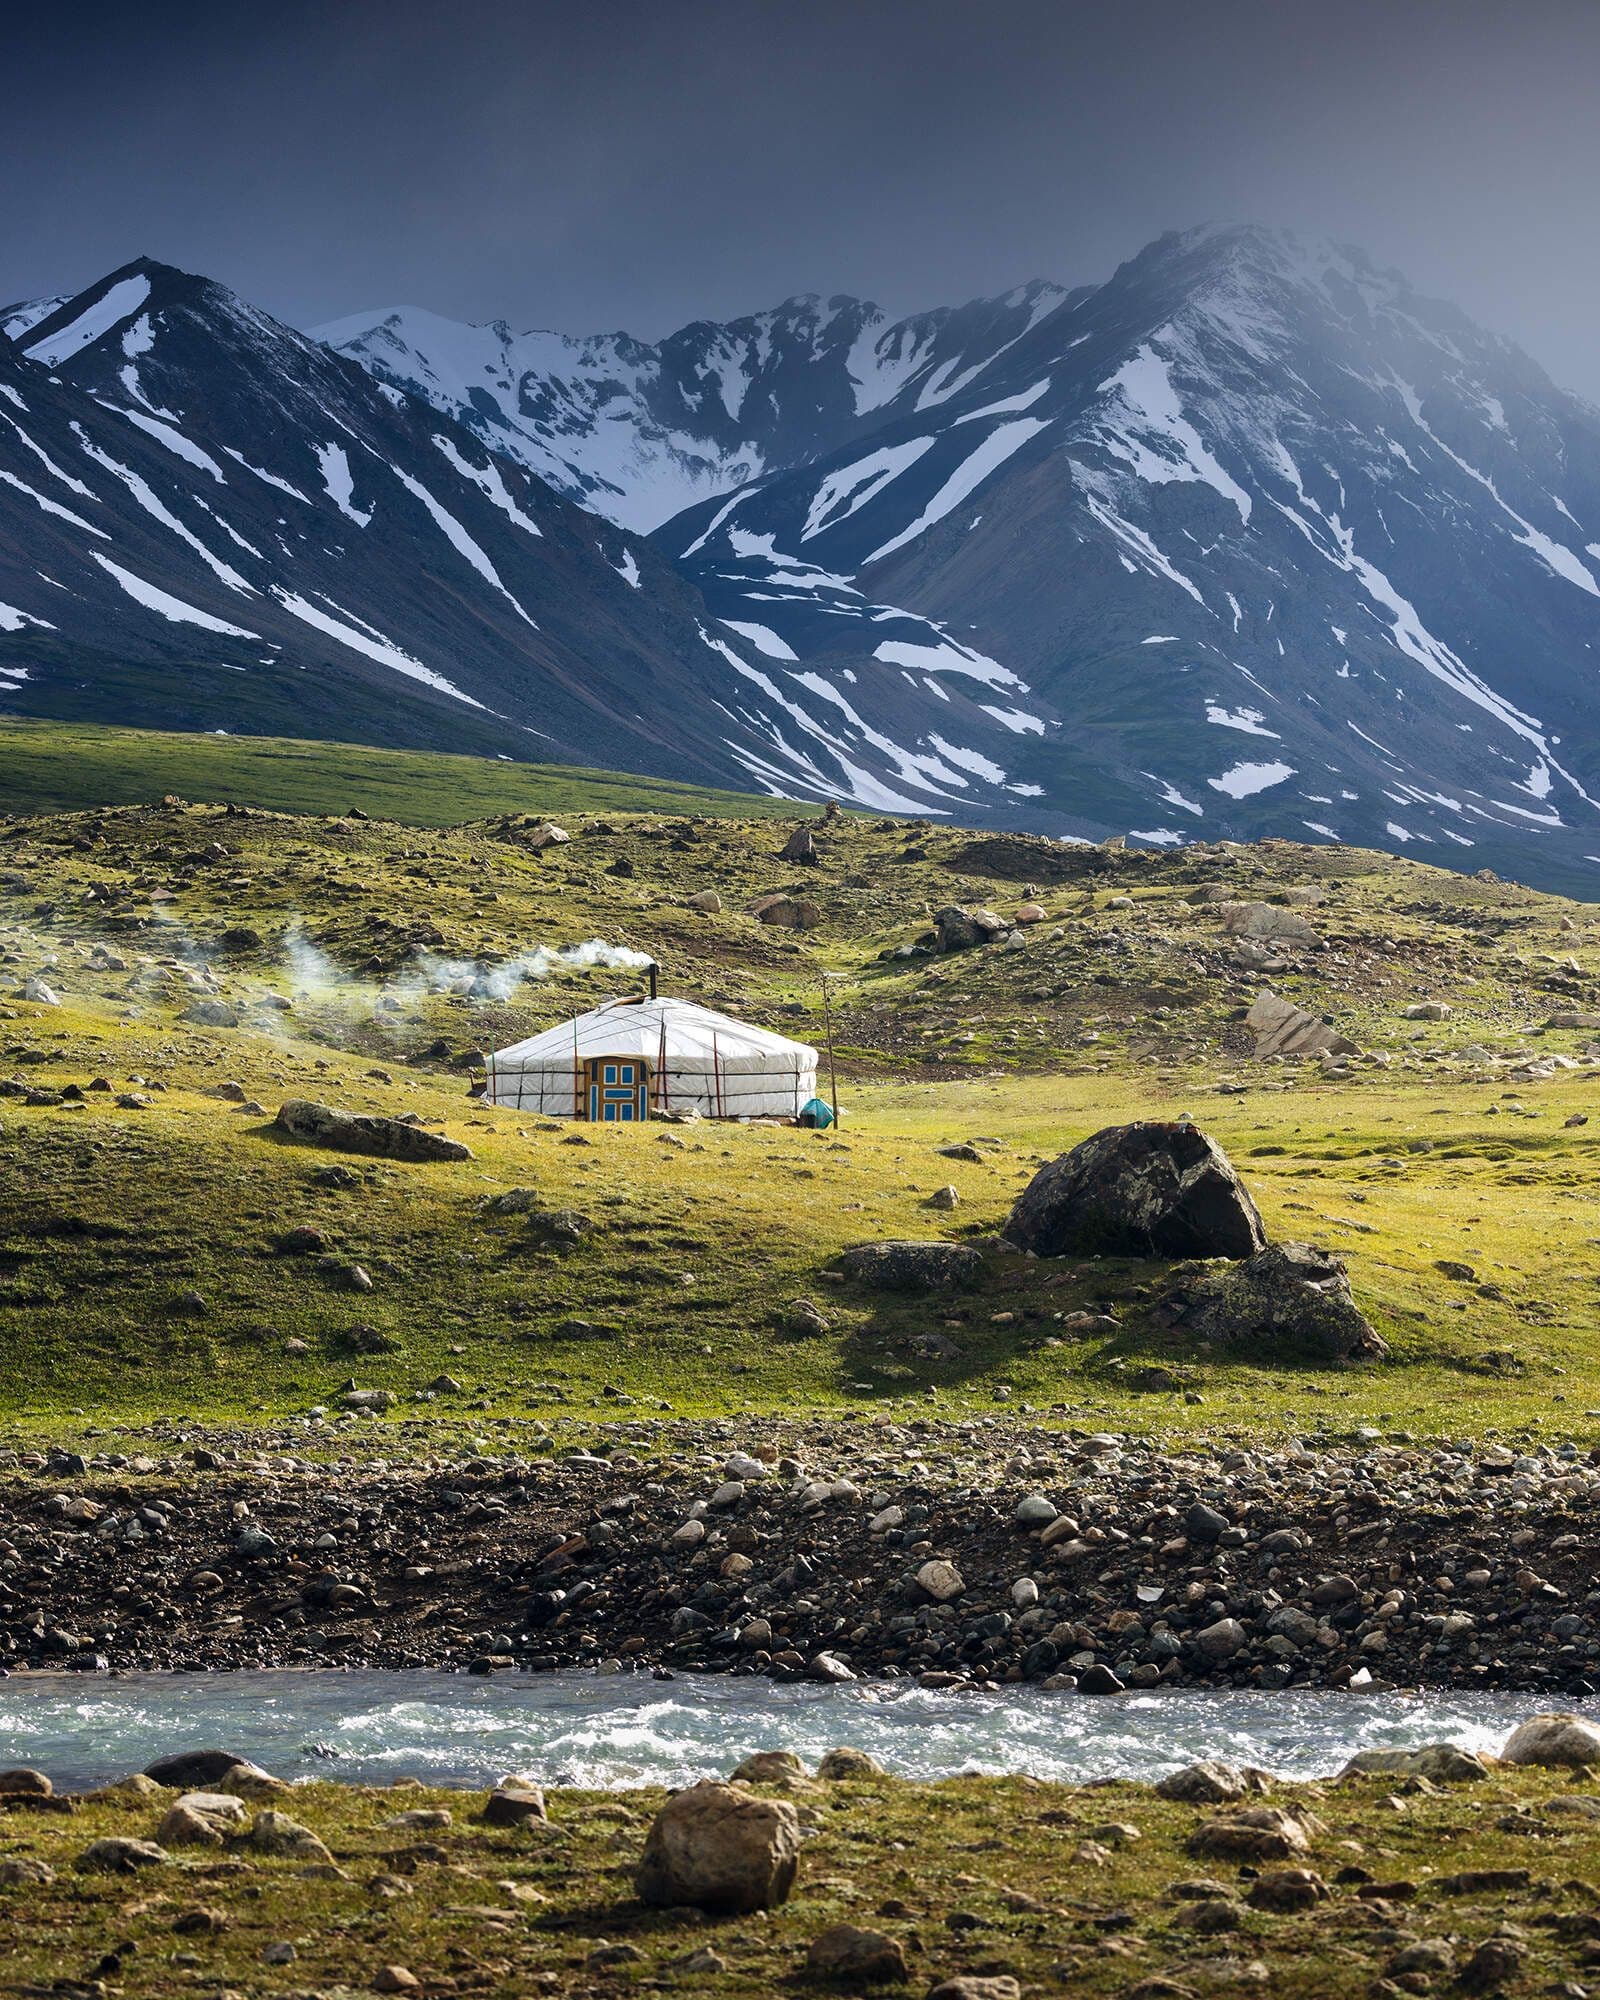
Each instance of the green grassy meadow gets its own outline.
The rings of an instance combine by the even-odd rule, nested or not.
[[[1209,1857],[1189,1845],[1216,1809],[1170,1803],[1131,1783],[1081,1787],[971,1776],[929,1786],[876,1779],[756,1788],[797,1811],[804,1836],[796,1887],[780,1908],[732,1918],[646,1908],[633,1895],[633,1873],[662,1792],[551,1793],[549,1818],[507,1832],[481,1823],[482,1795],[403,1784],[390,1788],[302,1785],[280,1804],[326,1844],[327,1861],[268,1859],[250,1850],[179,1849],[135,1878],[74,1870],[74,1860],[96,1838],[150,1838],[172,1796],[110,1791],[61,1812],[12,1810],[6,1828],[11,1857],[55,1870],[53,1880],[0,1887],[0,1909],[12,1923],[7,1970],[21,1992],[67,1991],[62,1975],[111,1979],[128,2000],[153,2000],[193,1986],[203,1992],[687,1993],[741,1997],[848,1990],[807,1971],[811,1941],[840,1922],[872,1930],[900,1945],[909,1982],[871,1990],[923,1992],[954,1976],[1020,1979],[1023,1992],[1166,1996],[1267,1987],[1294,2000],[1426,1990],[1574,1992],[1590,1977],[1593,1881],[1600,1859],[1592,1776],[1507,1770],[1449,1793],[1383,1777],[1273,1787],[1271,1801],[1311,1833],[1290,1867]]]
[[[1180,855],[1117,854],[851,817],[818,828],[822,866],[800,870],[777,856],[793,820],[613,805],[606,780],[560,774],[591,802],[566,817],[573,840],[535,855],[522,810],[452,827],[346,817],[348,771],[426,765],[417,820],[445,805],[461,761],[344,750],[169,738],[169,768],[138,739],[100,731],[105,768],[145,772],[145,794],[173,785],[257,794],[266,768],[340,812],[153,805],[14,815],[0,829],[0,1154],[0,1408],[18,1435],[185,1418],[303,1426],[308,1445],[347,1437],[347,1421],[311,1419],[350,1378],[398,1392],[384,1431],[421,1449],[445,1427],[592,1427],[619,1415],[1035,1411],[1044,1422],[1270,1434],[1376,1425],[1429,1435],[1512,1428],[1600,1439],[1600,1121],[1584,1032],[1542,1028],[1552,1007],[1578,1006],[1600,981],[1600,918],[1591,907],[1350,850],[1286,846]],[[1347,1255],[1357,1298],[1395,1352],[1385,1367],[1341,1374],[1191,1349],[1147,1311],[1158,1267],[993,1255],[983,1287],[956,1298],[893,1298],[837,1282],[831,1264],[849,1243],[892,1236],[991,1237],[1035,1167],[1103,1125],[1183,1112],[1215,1135],[1245,1175],[1274,1235],[1327,1244]],[[822,974],[832,978],[845,1120],[836,1133],[712,1124],[578,1129],[481,1106],[466,1093],[482,1054],[627,986],[631,974],[567,968],[490,1001],[469,998],[461,970],[595,937],[657,957],[668,989],[819,1042]],[[1313,1064],[1258,1064],[1239,1019],[1263,979],[1239,970],[1196,886],[1220,881],[1258,898],[1318,885],[1324,950],[1299,954],[1270,983],[1347,1027],[1372,1057],[1329,1079]],[[286,1096],[424,1119],[473,1147],[467,1163],[346,1162],[283,1138],[271,1117]],[[1012,907],[1032,891],[1047,908],[1024,949],[888,958],[949,901]],[[593,1233],[564,1255],[487,1202],[514,1187],[591,1217]],[[744,905],[774,888],[814,899],[818,921],[800,932],[761,926]],[[85,733],[30,724],[36,795]],[[181,1016],[212,988],[240,1010],[241,1027],[206,1027]],[[1573,1065],[1527,1080],[1489,1058],[1512,1050]],[[279,1247],[298,1226],[321,1231],[326,1262]],[[443,1371],[465,1384],[448,1418],[425,1385]],[[1405,1020],[1417,996],[1449,1001],[1448,1023]],[[827,1333],[797,1337],[795,1300],[818,1307]],[[22,997],[29,973],[55,983],[59,1007]],[[1178,1386],[1143,1391],[1137,1373],[1157,1361]],[[539,773],[490,767],[484,782],[535,783]],[[979,1160],[949,1159],[937,1148],[976,1138]],[[710,886],[724,906],[707,914],[687,899]],[[229,1081],[257,1110],[208,1094]],[[931,1332],[956,1351],[928,1359]]]

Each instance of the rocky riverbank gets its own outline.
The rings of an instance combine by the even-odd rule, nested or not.
[[[9,1667],[558,1666],[706,1668],[830,1679],[907,1675],[937,1686],[1022,1680],[1104,1694],[1126,1687],[1513,1687],[1580,1694],[1600,1679],[1600,1461],[1574,1445],[1421,1442],[1373,1435],[1275,1450],[934,1422],[629,1424],[600,1451],[386,1463],[376,1423],[337,1461],[312,1462],[279,1437],[171,1438],[144,1454],[11,1453],[0,1467],[0,1653]]]

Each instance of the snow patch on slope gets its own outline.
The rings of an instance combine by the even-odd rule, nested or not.
[[[1043,420],[1023,418],[999,425],[946,479],[925,509],[904,529],[866,557],[867,567],[912,542],[945,517],[1015,453],[1049,425]]]
[[[49,368],[56,368],[106,333],[120,321],[139,311],[150,296],[150,282],[142,274],[120,280],[65,327],[22,344],[29,358]]]
[[[1246,763],[1236,765],[1218,777],[1206,780],[1210,787],[1235,799],[1243,799],[1280,784],[1295,775],[1295,768],[1282,762]]]
[[[98,551],[93,551],[94,559],[114,580],[129,597],[170,622],[192,624],[220,635],[259,640],[259,635],[217,618],[190,605],[120,566]]]

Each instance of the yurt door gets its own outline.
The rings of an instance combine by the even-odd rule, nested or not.
[[[645,1062],[637,1059],[600,1059],[589,1064],[589,1119],[598,1122],[643,1122],[648,1116],[648,1078]]]

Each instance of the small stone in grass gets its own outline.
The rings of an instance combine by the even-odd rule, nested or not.
[[[816,1978],[854,1984],[902,1982],[909,1976],[904,1950],[899,1941],[876,1931],[841,1922],[822,1932],[810,1945],[806,1960],[806,1971]]]
[[[132,1873],[144,1868],[166,1864],[171,1860],[165,1849],[154,1842],[130,1837],[110,1836],[93,1841],[77,1858],[75,1865],[79,1872]]]

